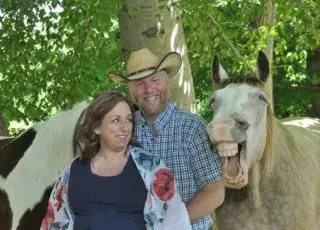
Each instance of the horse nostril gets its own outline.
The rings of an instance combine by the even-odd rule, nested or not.
[[[239,129],[243,130],[247,130],[249,127],[249,126],[248,122],[241,120],[236,120],[236,125]]]

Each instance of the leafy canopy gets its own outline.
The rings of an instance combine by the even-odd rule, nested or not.
[[[117,15],[124,2],[116,0],[105,1],[93,0],[82,1],[78,0],[59,1],[55,0],[50,1],[46,0],[35,1],[25,0],[7,0],[2,3],[0,13],[0,94],[0,110],[8,121],[22,121],[27,124],[42,120],[59,110],[65,109],[106,89],[113,89],[117,87],[106,80],[108,72],[121,72],[123,67]],[[182,11],[182,18],[197,99],[198,111],[208,121],[212,116],[212,111],[207,104],[207,100],[213,89],[211,81],[210,65],[214,54],[218,55],[229,75],[246,73],[254,70],[257,51],[266,47],[270,38],[275,40],[273,65],[275,109],[278,117],[315,115],[311,107],[319,92],[319,69],[314,55],[320,46],[320,2],[315,0],[293,1],[276,1],[276,24],[259,26],[259,18],[268,10],[262,2],[257,0],[212,1],[200,0],[183,0],[178,5]],[[12,129],[12,134],[20,131]]]

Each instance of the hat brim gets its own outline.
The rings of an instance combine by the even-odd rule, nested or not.
[[[118,83],[122,83],[123,84],[128,83],[128,81],[126,77],[113,73],[110,73],[109,75],[109,79],[114,82]]]
[[[126,77],[122,75],[111,73],[109,75],[109,79],[113,81],[113,82],[125,84],[129,82],[130,81],[141,79],[148,77],[153,74],[160,71],[165,70],[169,77],[175,76],[174,75],[180,70],[182,63],[182,59],[179,53],[175,52],[170,52],[162,59],[156,68],[152,70],[148,70]]]

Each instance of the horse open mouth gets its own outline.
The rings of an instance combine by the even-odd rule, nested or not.
[[[245,159],[246,155],[246,142],[239,143],[229,142],[219,142],[216,147],[221,158],[222,165],[225,184],[225,187],[238,189],[243,187],[247,185],[248,181],[248,167]]]

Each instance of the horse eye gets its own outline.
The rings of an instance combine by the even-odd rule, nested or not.
[[[259,94],[259,99],[263,101],[268,104],[269,103],[266,95],[262,94]]]

